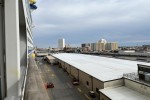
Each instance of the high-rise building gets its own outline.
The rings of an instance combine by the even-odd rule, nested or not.
[[[118,48],[118,43],[116,42],[109,42],[111,43],[106,43],[105,49],[108,50],[117,50]]]
[[[105,46],[107,42],[105,39],[103,39],[99,40],[99,41],[95,43],[91,43],[91,50],[94,51],[104,51],[105,50]]]
[[[63,38],[61,39],[59,39],[58,42],[58,47],[59,49],[63,49],[65,46],[65,39]]]
[[[102,39],[98,41],[100,42],[98,43],[107,43],[106,39]]]
[[[99,51],[97,52],[102,51],[109,50],[107,51],[111,50],[109,51],[113,50],[117,50],[118,48],[118,43],[116,42],[108,42],[104,39],[103,39],[99,40],[99,41],[95,43],[91,43],[90,46],[92,51]],[[85,43],[81,45],[83,47],[87,45],[89,45],[89,43]]]
[[[98,45],[98,51],[104,51],[105,49],[105,47],[106,43],[103,43],[99,42]]]
[[[83,43],[82,45],[81,43],[82,51],[91,51],[91,43]]]
[[[91,44],[89,43],[85,43],[81,44],[81,47],[91,47]]]
[[[91,43],[91,49],[92,51],[96,51],[96,43]]]

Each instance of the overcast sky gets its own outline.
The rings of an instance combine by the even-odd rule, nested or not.
[[[125,45],[135,45],[150,44],[150,0],[37,0],[36,6],[37,4],[38,8],[38,9],[32,13],[33,15],[33,22],[35,27],[33,28],[34,44],[39,47],[46,47],[50,46],[53,47],[57,47],[57,43],[59,38],[65,38],[66,42],[66,44],[70,44],[72,46],[80,46],[81,43],[90,43],[95,42],[103,38],[110,42],[114,41],[118,42],[120,46]]]

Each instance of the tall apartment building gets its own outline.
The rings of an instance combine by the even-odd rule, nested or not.
[[[98,46],[98,51],[104,51],[105,49],[105,47],[106,43],[100,43],[99,41]]]
[[[26,76],[27,72],[28,64],[28,54],[33,48],[32,26],[32,20],[30,8],[30,5],[37,7],[34,5],[29,3],[29,0],[0,0],[0,100],[15,100],[22,99],[24,94]]]
[[[58,42],[58,47],[59,49],[63,49],[65,46],[65,39],[63,38],[61,39],[59,39]]]
[[[109,42],[111,43],[106,43],[105,48],[105,50],[117,50],[118,48],[118,43],[116,42]]]
[[[98,43],[91,43],[91,49],[92,51],[96,51],[96,44]]]
[[[84,52],[92,51],[91,50],[91,43],[84,43],[82,44],[81,45],[83,53]]]
[[[101,39],[101,40],[95,43],[91,43],[90,46],[89,43],[85,43],[81,45],[82,49],[83,47],[84,46],[89,45],[91,49],[93,51],[99,51],[97,52],[102,51],[109,50],[107,51],[112,50],[117,50],[118,48],[118,43],[116,42],[108,42],[104,39]]]
[[[91,47],[91,44],[89,43],[85,43],[81,44],[81,47]]]

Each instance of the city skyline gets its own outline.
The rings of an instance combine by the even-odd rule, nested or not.
[[[35,45],[41,47],[46,47],[50,46],[53,47],[57,47],[57,40],[62,37],[66,39],[66,43],[71,45],[72,46],[80,46],[82,42],[83,43],[94,42],[102,38],[104,38],[110,42],[115,41],[119,43],[119,46],[124,46],[136,45],[134,46],[145,44],[150,44],[150,39],[149,41],[150,35],[149,36],[150,28],[149,30],[150,22],[150,10],[149,6],[150,2],[149,0],[131,0],[122,1],[114,0],[81,0],[83,1],[75,0],[70,1],[64,0],[65,1],[57,0],[59,1],[50,0],[46,2],[42,2],[42,0],[39,0],[37,4],[40,9],[36,10],[38,11],[33,12],[33,19],[35,23],[34,24],[35,26],[33,30],[34,40]]]

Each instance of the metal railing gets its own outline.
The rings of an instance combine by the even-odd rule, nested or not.
[[[32,24],[32,19],[30,7],[29,2],[28,0],[25,0],[26,9],[27,13],[27,21],[29,24],[30,27]]]

